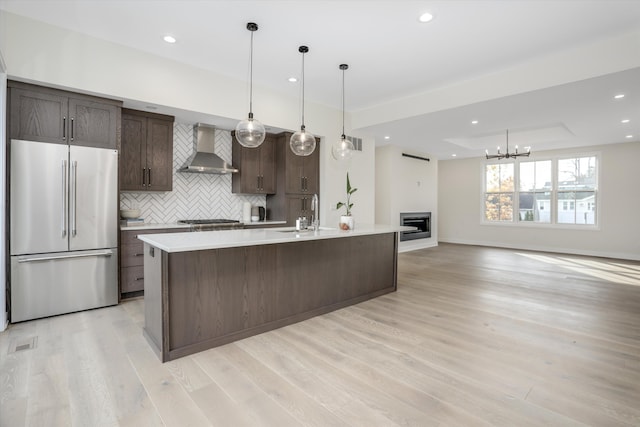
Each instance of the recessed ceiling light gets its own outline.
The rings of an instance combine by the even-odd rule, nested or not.
[[[289,77],[288,80],[289,82],[294,83],[298,81],[299,80],[295,77]]]
[[[425,23],[429,22],[433,19],[433,15],[431,13],[427,12],[420,15],[419,20],[420,22]]]
[[[625,119],[621,120],[621,123],[628,123],[631,121],[628,119]]]
[[[633,138],[633,135],[626,135],[626,138]]]
[[[385,141],[386,140],[389,140],[390,138],[390,136],[384,136]]]
[[[454,153],[455,154],[450,155],[453,157],[456,157],[458,155]]]
[[[625,97],[625,95],[623,94],[618,94],[613,97],[616,99],[620,99]]]
[[[471,124],[478,124],[478,120],[473,120],[472,119]]]
[[[163,39],[165,42],[170,43],[172,44],[176,42],[176,38],[170,35],[165,35]]]

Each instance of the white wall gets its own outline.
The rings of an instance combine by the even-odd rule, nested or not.
[[[56,27],[6,12],[3,24],[7,36],[0,39],[0,49],[4,52],[9,77],[119,99],[128,99],[221,117],[240,119],[246,115],[246,81],[233,79],[190,66]],[[320,153],[321,175],[321,224],[329,226],[337,224],[337,213],[330,207],[343,198],[344,188],[340,177],[342,165],[336,165],[330,154],[330,143],[341,134],[341,111],[307,102],[305,106],[305,124],[309,131],[322,138]],[[266,125],[284,129],[298,129],[300,122],[299,99],[254,86],[254,111],[260,111],[259,119]],[[354,157],[350,167],[350,174],[359,186],[359,197],[354,212],[361,222],[373,223],[374,200],[373,178],[374,156],[373,142],[365,141],[363,152]]]
[[[640,142],[588,147],[588,151],[577,149],[541,152],[532,154],[540,158],[568,154],[600,152],[599,213],[597,229],[586,229],[563,227],[503,224],[489,225],[481,224],[481,206],[483,169],[484,162],[482,158],[440,161],[438,175],[439,241],[446,242],[538,250],[640,260],[640,227],[638,220],[640,213],[640,198],[636,187],[640,181],[640,169],[637,164],[640,157]]]
[[[400,242],[399,250],[403,251],[436,246],[438,241],[438,172],[438,160],[432,158],[429,162],[402,156],[403,152],[421,157],[430,158],[430,154],[408,151],[393,144],[376,148],[375,168],[376,172],[375,184],[376,192],[376,223],[392,225],[399,225],[399,216],[401,212],[431,212],[431,238]]]
[[[0,200],[2,200],[2,207],[0,210],[0,235],[2,238],[0,246],[0,278],[2,276],[0,290],[0,332],[5,330],[7,324],[6,299],[6,286],[5,251],[5,208],[6,192],[5,169],[6,161],[5,157],[6,153],[6,87],[7,78],[5,64],[2,52],[0,48]]]

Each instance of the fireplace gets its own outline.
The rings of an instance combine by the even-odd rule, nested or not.
[[[432,237],[431,236],[431,212],[413,212],[409,213],[400,213],[400,225],[407,226],[416,227],[416,230],[400,232],[400,241],[412,240]]]

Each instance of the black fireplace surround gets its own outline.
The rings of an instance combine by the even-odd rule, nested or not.
[[[427,238],[431,237],[431,212],[409,212],[407,213],[400,213],[400,225],[405,226],[416,227],[416,230],[400,232],[400,241],[403,241]]]

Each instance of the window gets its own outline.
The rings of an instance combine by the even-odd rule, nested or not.
[[[552,163],[549,159],[544,161],[530,161],[519,163],[519,220],[531,222],[549,223],[551,219],[549,210],[544,209],[545,202],[548,202],[551,196],[551,188],[552,178],[551,169]]]
[[[569,224],[595,224],[595,211],[586,207],[587,205],[591,206],[595,206],[596,191],[596,156],[584,157],[558,160],[558,180],[557,184],[558,200],[563,202],[563,206],[567,204],[570,206],[558,215],[558,223]]]
[[[584,156],[582,157],[533,161],[529,160],[487,163],[484,169],[484,220],[488,222],[558,224],[572,224],[595,225],[597,212],[597,156]]]
[[[503,163],[501,164],[495,164],[487,165],[485,176],[485,219],[489,221],[513,221],[514,183],[514,163]]]

